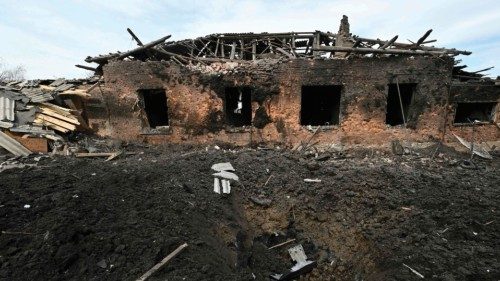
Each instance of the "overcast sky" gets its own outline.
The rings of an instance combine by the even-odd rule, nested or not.
[[[215,33],[232,32],[257,32],[312,31],[317,30],[337,32],[342,14],[348,15],[352,34],[387,40],[399,34],[398,42],[415,41],[429,29],[435,30],[428,39],[438,39],[434,45],[473,51],[473,55],[457,57],[470,67],[466,70],[473,71],[492,66],[497,68],[487,72],[492,76],[500,75],[500,0],[467,1],[463,0],[378,1],[368,0],[265,1],[179,0],[67,0],[63,1],[25,0],[20,1],[0,0],[0,57],[11,66],[22,64],[26,69],[28,78],[82,77],[87,75],[86,71],[76,68],[74,64],[83,64],[86,56],[130,49],[136,46],[126,31],[129,26],[143,42],[151,41],[168,34],[172,35],[172,41]]]

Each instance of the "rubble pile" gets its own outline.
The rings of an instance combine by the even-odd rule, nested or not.
[[[174,146],[128,147],[129,156],[106,162],[103,158],[55,157],[38,156],[22,159],[23,163],[9,162],[0,167],[8,170],[0,173],[0,280],[32,280],[34,276],[43,276],[43,280],[137,280],[166,259],[182,245],[190,245],[146,280],[304,280],[420,280],[420,275],[432,280],[498,280],[500,273],[498,246],[500,226],[498,184],[500,178],[498,157],[492,160],[475,158],[474,165],[463,165],[470,156],[443,145],[416,149],[403,143],[401,153],[367,149],[308,149],[292,151],[276,147],[241,148]],[[214,170],[235,170],[239,180],[232,182],[230,194],[219,194],[213,191]]]
[[[87,79],[67,80],[62,78],[55,80],[38,80],[10,82],[0,86],[0,128],[2,132],[0,139],[0,146],[17,156],[25,156],[35,152],[45,153],[49,151],[49,147],[54,148],[67,141],[67,135],[73,132],[85,132],[89,129],[85,119],[84,100],[90,96],[85,88],[92,83],[97,82],[98,78]]]

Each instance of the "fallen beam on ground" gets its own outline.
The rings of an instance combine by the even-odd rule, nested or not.
[[[279,247],[283,246],[290,243],[294,242],[297,239],[292,239],[288,240],[284,242],[273,246],[268,248],[268,250],[269,250]]]
[[[76,153],[75,156],[79,158],[84,157],[109,157],[114,155],[116,153],[114,152],[102,152],[100,153]]]
[[[118,152],[101,152],[99,153],[76,153],[75,156],[79,158],[86,157],[110,157],[115,155],[119,155]],[[128,155],[132,155],[136,153],[132,152],[127,152],[124,154]]]
[[[185,249],[188,245],[187,243],[184,243],[176,249],[161,261],[136,280],[137,281],[144,281],[157,271],[167,263],[173,258],[178,255],[181,251]]]

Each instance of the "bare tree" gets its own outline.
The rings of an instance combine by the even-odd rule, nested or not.
[[[24,80],[25,78],[26,71],[24,67],[20,65],[10,68],[0,57],[0,83],[4,83],[14,81]]]

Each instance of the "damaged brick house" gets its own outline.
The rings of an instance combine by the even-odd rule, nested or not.
[[[214,34],[192,40],[166,41],[170,35],[144,45],[131,29],[127,29],[139,46],[133,50],[86,58],[86,62],[97,63],[99,67],[78,66],[94,71],[103,77],[90,92],[92,97],[85,105],[89,126],[99,135],[128,140],[142,140],[153,143],[170,142],[223,142],[240,145],[265,142],[282,143],[293,146],[314,136],[317,143],[382,144],[394,139],[414,141],[426,141],[434,139],[449,140],[453,133],[468,137],[471,132],[471,122],[475,122],[476,137],[484,141],[498,140],[498,103],[500,96],[499,82],[482,76],[479,72],[465,72],[455,56],[471,54],[467,51],[424,46],[436,40],[427,40],[430,30],[413,43],[397,43],[397,36],[389,40],[371,39],[350,35],[348,19],[344,16],[337,34],[318,31],[311,32]]]

